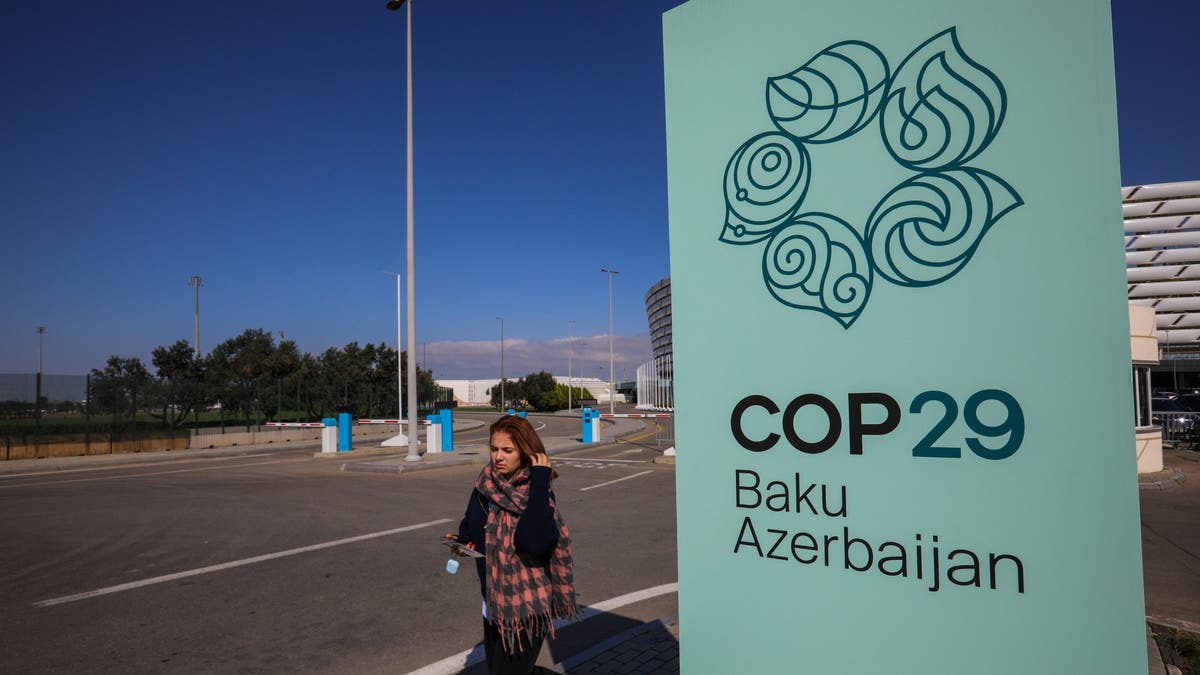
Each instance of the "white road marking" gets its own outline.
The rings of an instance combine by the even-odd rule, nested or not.
[[[103,588],[67,596],[34,602],[33,606],[46,607],[124,591],[242,566],[376,538],[452,522],[448,517],[423,523],[341,539],[220,564]]]
[[[15,478],[20,478],[45,475],[57,475],[126,469],[136,467],[142,468],[160,466],[168,464],[173,465],[210,461],[225,461],[233,459],[243,459],[269,456],[273,453],[259,453],[255,454],[206,457],[200,457],[185,459],[170,459],[159,461],[127,463],[71,469],[62,469],[50,471],[43,471],[5,474],[0,476],[0,480]]]
[[[618,457],[622,455],[633,454],[637,454],[643,451],[639,448],[635,448],[633,449],[629,449],[618,453],[613,457]],[[627,459],[623,461],[628,461]]]
[[[611,459],[576,458],[574,457],[556,457],[552,460],[555,462],[592,462],[615,463],[646,463],[646,460]]]
[[[649,474],[654,472],[648,470],[641,472],[635,474],[603,483],[594,485],[588,487],[580,488],[580,491],[585,491],[614,484],[620,482],[648,474]]]
[[[629,468],[624,464],[610,463],[603,460],[597,460],[599,461],[589,462],[583,461],[565,465],[575,469],[597,469],[620,468]]]
[[[5,489],[19,487],[32,487],[107,480],[153,476],[225,469],[234,469],[243,467],[264,465],[288,462],[308,461],[304,459],[285,459],[260,462],[254,462],[229,466],[218,466],[143,473],[73,479],[57,481],[46,481],[16,484],[0,485],[0,489]]]
[[[568,621],[555,621],[556,629],[584,620],[603,612],[609,612],[624,606],[666,594],[678,592],[678,582],[648,588],[619,596],[581,609],[580,614],[576,619]],[[452,675],[485,660],[483,645],[479,645],[446,658],[417,670],[412,671],[407,675]]]

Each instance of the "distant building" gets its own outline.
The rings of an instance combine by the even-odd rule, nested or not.
[[[646,293],[645,302],[653,356],[657,358],[672,355],[672,330],[671,279],[667,277],[654,284]]]
[[[1122,187],[1128,298],[1131,305],[1154,308],[1158,342],[1161,353],[1160,362],[1152,367],[1153,389],[1184,389],[1200,387],[1200,181]]]
[[[637,393],[637,405],[638,409],[673,410],[673,338],[671,280],[667,277],[654,284],[646,293],[645,299],[653,359],[638,367],[636,379]]]
[[[500,381],[497,377],[490,379],[464,380],[439,379],[434,382],[439,386],[453,389],[455,400],[462,406],[485,406],[490,405],[490,395],[493,388],[499,386]],[[565,385],[571,382],[574,387],[587,389],[597,399],[597,403],[607,403],[609,399],[609,386],[608,382],[592,377],[587,378],[579,377],[574,377],[570,380],[565,376],[553,376],[557,383]],[[624,397],[618,393],[614,402],[625,402]]]

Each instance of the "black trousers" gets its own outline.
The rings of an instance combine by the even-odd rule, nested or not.
[[[489,675],[527,675],[536,672],[535,665],[545,639],[545,632],[534,635],[532,640],[522,634],[520,638],[520,649],[513,653],[506,651],[499,631],[488,621],[484,618],[484,643]]]

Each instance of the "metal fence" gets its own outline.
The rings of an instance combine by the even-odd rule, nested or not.
[[[68,401],[73,402],[83,402],[87,397],[87,375],[59,375],[43,374],[41,392],[43,398],[50,402]],[[15,401],[33,404],[37,389],[37,373],[16,374],[8,373],[0,373],[0,401]]]
[[[1172,447],[1196,448],[1200,440],[1200,413],[1192,412],[1169,412],[1155,411],[1150,415],[1154,424],[1161,426],[1163,443]]]
[[[673,414],[669,417],[665,418],[655,418],[651,420],[655,425],[655,439],[656,445],[660,448],[673,447],[675,444],[675,418]]]

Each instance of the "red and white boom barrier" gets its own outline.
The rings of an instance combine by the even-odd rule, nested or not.
[[[358,419],[357,424],[408,424],[408,420],[392,419]],[[432,423],[427,420],[419,420],[418,425],[429,425]]]
[[[264,426],[271,427],[289,427],[312,428],[324,428],[325,424],[321,422],[267,422]]]
[[[652,413],[644,414],[640,413],[620,414],[608,413],[610,414],[601,413],[599,418],[638,418],[661,419],[669,419],[673,417],[673,413]],[[675,446],[670,446],[663,454],[672,457],[676,455]]]

